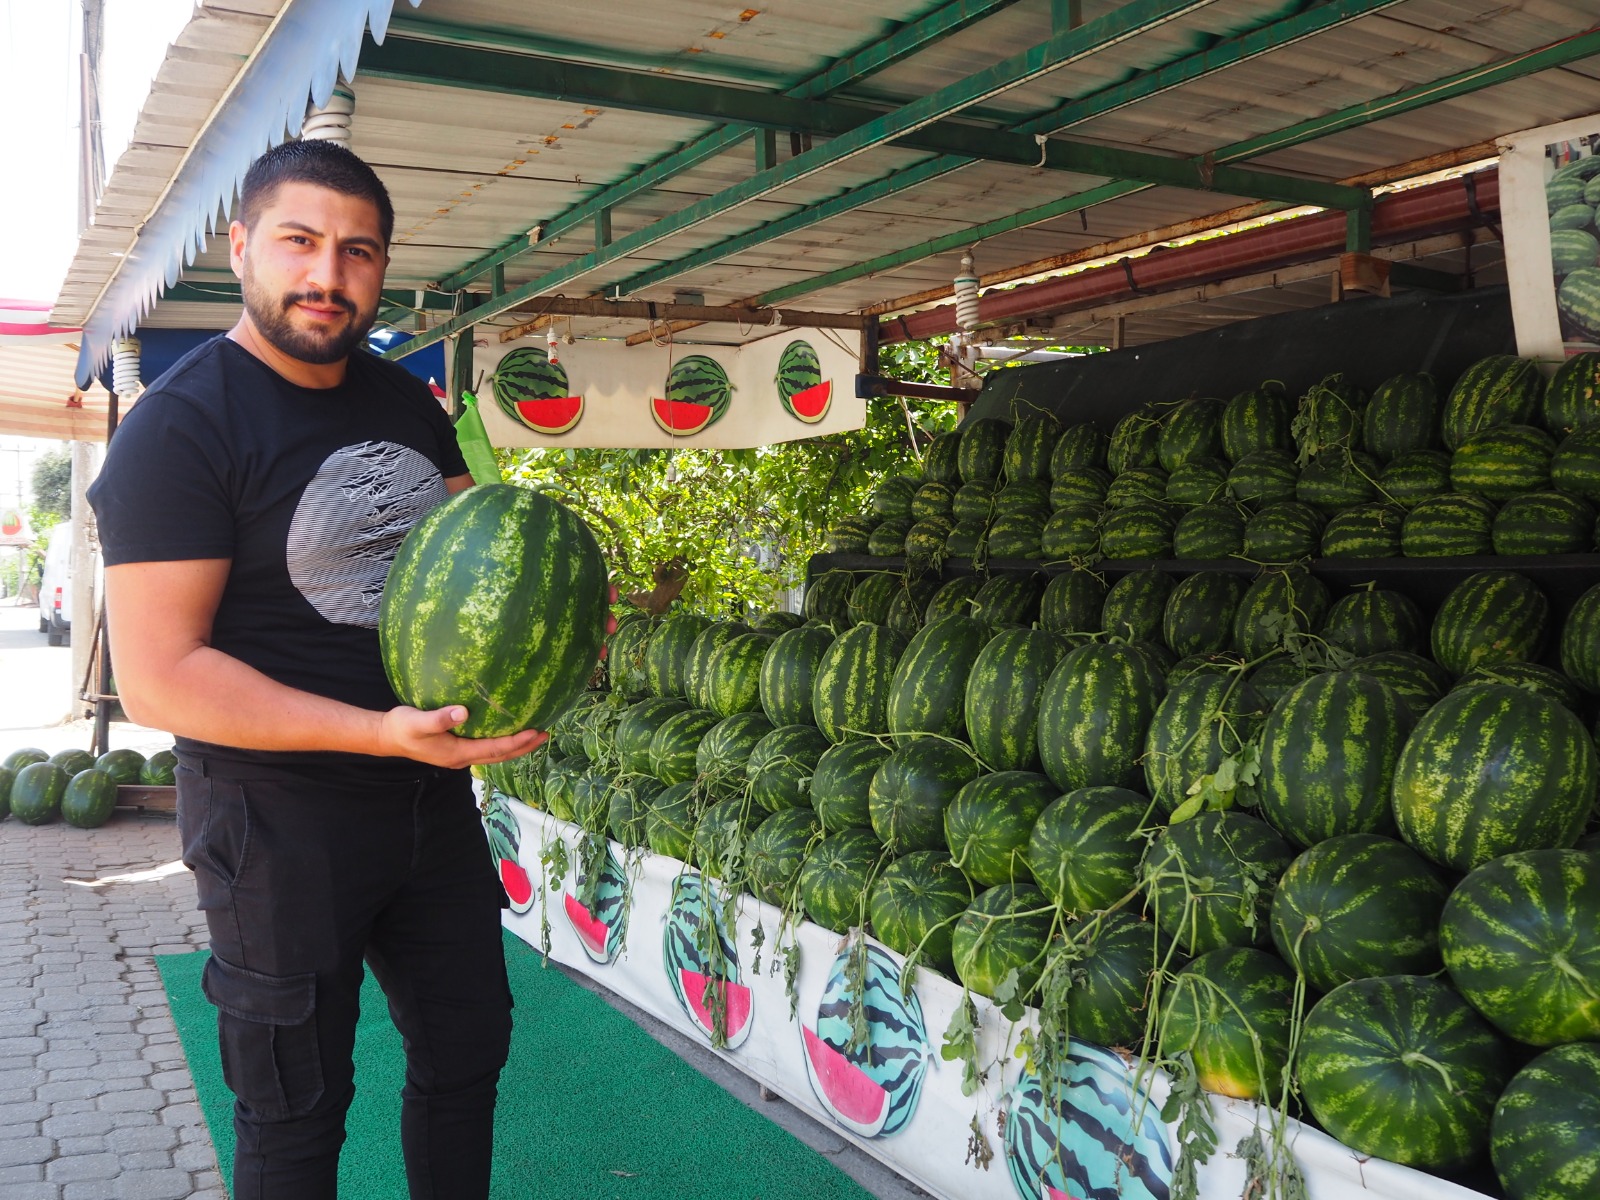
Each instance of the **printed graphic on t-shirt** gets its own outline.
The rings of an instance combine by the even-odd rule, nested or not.
[[[287,567],[291,581],[320,615],[332,623],[376,627],[386,577],[402,539],[415,522],[447,497],[443,478],[433,463],[412,448],[380,440],[344,447],[328,456],[304,490],[291,523],[286,545]]]

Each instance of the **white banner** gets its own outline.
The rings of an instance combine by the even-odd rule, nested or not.
[[[734,347],[676,344],[627,346],[623,341],[585,339],[553,346],[539,335],[475,353],[474,369],[485,374],[477,395],[489,438],[496,447],[524,447],[747,448],[859,428],[865,423],[865,401],[855,395],[856,334],[832,330],[799,328]]]
[[[1588,117],[1515,134],[1497,140],[1501,151],[1499,183],[1509,283],[1519,356],[1541,360],[1552,369],[1569,355],[1600,349],[1600,164],[1600,116]]]
[[[900,958],[870,939],[864,969],[870,1049],[848,1052],[846,939],[806,921],[780,934],[781,911],[746,895],[737,898],[734,926],[718,928],[702,918],[708,895],[719,910],[716,888],[680,861],[611,843],[597,886],[585,887],[577,827],[497,796],[484,817],[513,905],[504,924],[525,941],[584,973],[686,1036],[711,1046],[713,1029],[726,1034],[717,1054],[933,1195],[948,1200],[1053,1200],[1114,1194],[1121,1200],[1170,1200],[1176,1135],[1159,1120],[1166,1080],[1148,1072],[1141,1080],[1115,1051],[1076,1042],[1060,1088],[1042,1088],[1013,1053],[1018,1031],[990,1002],[977,997],[979,1061],[990,1069],[974,1096],[962,1093],[963,1063],[943,1060],[939,1050],[964,993],[957,984],[919,967],[909,995],[900,993]],[[1360,1155],[1320,1132],[1290,1120],[1286,1139],[1307,1182],[1309,1200],[1485,1200],[1480,1194],[1401,1166]],[[1245,1165],[1231,1151],[1259,1127],[1270,1144],[1267,1117],[1254,1104],[1212,1096],[1211,1108],[1219,1146],[1199,1175],[1202,1200],[1235,1200],[1246,1192]],[[993,1158],[981,1167],[968,1159],[976,1128]],[[782,947],[793,944],[798,957],[792,996]],[[564,862],[559,876],[544,861]]]

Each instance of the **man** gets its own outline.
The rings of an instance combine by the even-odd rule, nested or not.
[[[212,939],[203,987],[217,1008],[225,1079],[236,1095],[234,1197],[333,1197],[346,1111],[354,1093],[351,1056],[364,958],[383,987],[407,1051],[401,1136],[412,1198],[487,1196],[496,1083],[509,1045],[511,1003],[500,942],[500,890],[473,802],[466,765],[508,760],[538,745],[542,732],[471,741],[452,733],[468,712],[400,707],[380,667],[376,623],[383,582],[403,534],[430,508],[473,483],[444,414],[421,381],[360,349],[377,313],[394,219],[387,191],[367,164],[332,142],[289,142],[262,156],[247,173],[229,235],[231,265],[242,282],[245,312],[233,329],[188,354],[144,394],[119,430],[91,494],[104,551],[107,612],[120,695],[131,718],[177,735],[180,833]]]

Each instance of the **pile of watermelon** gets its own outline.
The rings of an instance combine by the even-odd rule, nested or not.
[[[1283,563],[1319,557],[1348,559],[1588,553],[1595,550],[1600,499],[1600,352],[1570,357],[1547,383],[1534,361],[1498,354],[1473,363],[1446,391],[1428,374],[1405,374],[1383,381],[1369,393],[1339,373],[1325,378],[1295,398],[1271,382],[1228,399],[1199,398],[1149,405],[1124,417],[1109,433],[1087,423],[1064,427],[1050,414],[1034,413],[1014,422],[980,418],[938,438],[927,449],[923,477],[890,477],[873,494],[871,512],[845,519],[828,532],[829,550],[930,562],[1025,558],[1050,561],[1247,559],[1257,563]]]
[[[1557,284],[1557,304],[1564,340],[1595,342],[1600,339],[1600,208],[1600,161],[1592,155],[1574,159],[1558,167],[1545,184],[1552,265]]]
[[[1111,585],[1091,570],[938,577],[829,570],[810,582],[802,611],[716,621],[690,612],[627,619],[609,641],[607,689],[586,691],[555,723],[547,747],[486,771],[489,787],[629,847],[648,848],[837,932],[863,928],[886,947],[983,995],[1065,1006],[1058,1020],[1075,1038],[1170,1060],[1187,1052],[1208,1090],[1276,1102],[1288,1085],[1297,1112],[1364,1154],[1455,1175],[1496,1168],[1514,1200],[1568,1200],[1600,1194],[1600,769],[1590,720],[1600,688],[1600,584],[1560,615],[1536,583],[1510,569],[1469,574],[1433,612],[1391,585],[1334,593],[1315,572],[1299,566],[1260,571],[1133,569]]]
[[[110,750],[97,757],[76,747],[52,754],[29,746],[13,751],[0,762],[0,819],[10,816],[27,825],[42,825],[60,818],[73,827],[94,829],[108,822],[116,808],[117,788],[121,785],[172,785],[177,757],[170,751],[160,751],[148,758],[132,748]]]

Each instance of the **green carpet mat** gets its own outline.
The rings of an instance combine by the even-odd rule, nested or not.
[[[869,1195],[825,1158],[708,1080],[596,996],[541,963],[538,953],[508,932],[505,949],[516,1009],[511,1055],[500,1082],[492,1195],[498,1200],[608,1200],[650,1196],[651,1200],[748,1200],[802,1197],[808,1200],[861,1200]],[[368,974],[355,1047],[357,1094],[347,1120],[348,1137],[341,1160],[340,1195],[345,1200],[403,1200],[407,1193],[398,1142],[403,1053],[380,990]],[[222,1079],[213,1008],[200,991],[204,952],[157,956],[156,959],[225,1181],[231,1180],[234,1149],[231,1096]]]

